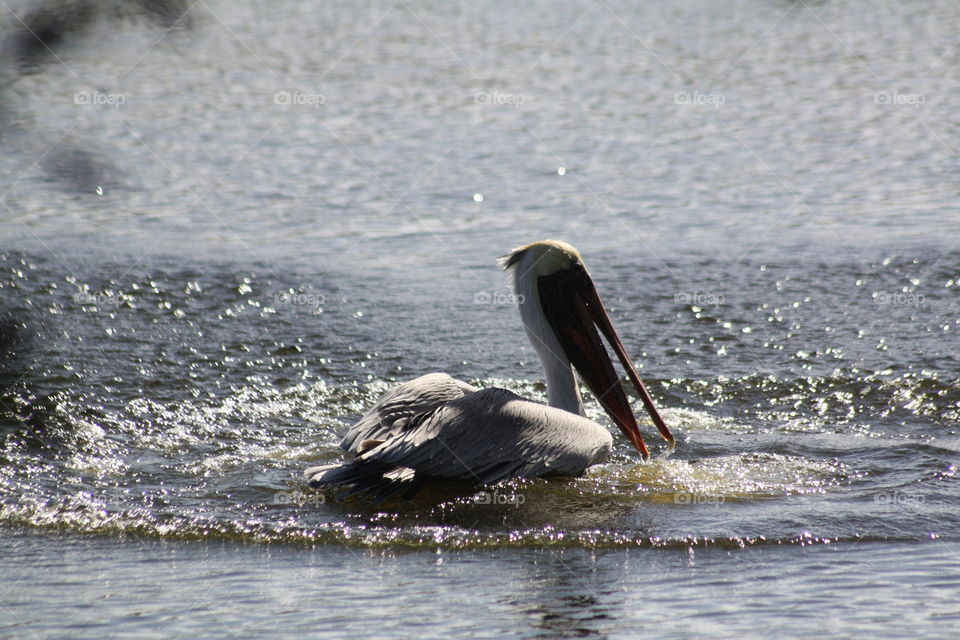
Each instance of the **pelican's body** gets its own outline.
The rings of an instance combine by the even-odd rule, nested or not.
[[[487,485],[512,477],[579,476],[589,467],[606,459],[614,442],[608,430],[583,416],[583,406],[573,369],[578,372],[616,423],[646,459],[647,452],[629,404],[597,332],[597,328],[608,338],[660,431],[673,446],[673,438],[654,407],[612,327],[575,248],[557,241],[544,241],[518,248],[501,262],[511,274],[526,331],[543,364],[547,380],[548,406],[499,388],[480,389],[441,373],[430,373],[392,388],[345,434],[340,447],[354,458],[345,464],[309,468],[305,473],[313,487],[349,488],[345,495],[364,492],[382,498],[406,488],[414,490],[428,479],[459,479]]]
[[[610,433],[600,425],[580,415],[529,400],[502,388],[478,389],[442,373],[431,373],[404,383],[392,389],[349,431],[341,443],[341,449],[354,455],[364,454],[367,463],[375,460],[392,467],[403,466],[430,477],[461,478],[487,484],[509,477],[533,477],[547,475],[579,475],[589,466],[605,460],[613,443]]]

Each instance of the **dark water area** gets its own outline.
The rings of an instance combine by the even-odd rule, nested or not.
[[[278,636],[491,637],[943,637],[960,615],[960,501],[956,473],[960,450],[960,346],[956,8],[952,4],[703,2],[680,6],[610,2],[512,5],[276,3],[73,3],[67,12],[45,13],[28,1],[5,6],[0,106],[0,536],[3,540],[0,637],[249,637]],[[464,488],[440,487],[408,503],[337,503],[304,487],[302,468],[340,459],[337,442],[351,423],[392,384],[435,370],[545,400],[541,367],[525,336],[496,256],[546,236],[565,239],[580,249],[628,350],[679,440],[675,454],[642,463],[618,434],[612,459],[577,480],[508,482],[479,499]],[[54,46],[31,49],[24,28],[38,24],[63,35]],[[588,395],[588,416],[609,423]]]

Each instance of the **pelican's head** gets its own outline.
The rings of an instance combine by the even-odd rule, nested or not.
[[[579,252],[572,246],[562,241],[544,240],[518,248],[500,259],[501,266],[512,274],[522,319],[530,337],[545,363],[552,358],[568,368],[572,365],[618,427],[646,459],[650,456],[627,398],[600,336],[601,332],[613,349],[657,428],[673,449],[676,441],[656,408],[626,351],[605,310]]]
[[[554,273],[570,268],[575,264],[583,265],[582,257],[575,247],[565,242],[550,239],[532,243],[515,249],[509,254],[500,258],[500,263],[503,268],[508,270],[518,266],[523,262],[523,266],[535,276],[548,276]]]

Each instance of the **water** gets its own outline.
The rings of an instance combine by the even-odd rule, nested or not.
[[[55,635],[69,619],[71,635],[113,634],[120,630],[127,637],[187,637],[203,634],[230,637],[344,637],[357,634],[387,637],[565,637],[755,637],[785,635],[857,637],[856,629],[882,628],[892,636],[913,637],[924,635],[947,637],[957,618],[956,575],[948,575],[944,565],[956,562],[955,552],[935,544],[918,547],[903,544],[750,548],[742,550],[709,549],[671,553],[636,548],[620,551],[504,549],[450,553],[446,551],[354,550],[323,546],[307,549],[276,545],[247,546],[230,543],[189,543],[142,539],[118,553],[116,541],[72,536],[65,538],[31,534],[18,540],[14,550],[33,564],[4,571],[8,579],[75,595],[53,609],[33,606],[21,596],[8,593],[5,599],[23,618],[10,617],[42,637]],[[47,566],[51,543],[59,548],[58,564]],[[871,575],[872,588],[864,590],[861,575]]]
[[[173,29],[159,17],[132,15],[79,22],[55,58],[3,69],[0,239],[0,456],[0,534],[4,541],[0,635],[15,637],[354,635],[459,637],[941,636],[959,617],[960,517],[957,513],[959,254],[956,208],[956,6],[717,2],[677,5],[613,3],[510,6],[386,3],[370,7],[281,3],[268,16],[251,3],[200,3]],[[495,257],[544,236],[564,238],[580,248],[628,349],[680,441],[675,455],[642,464],[618,436],[613,459],[578,480],[521,482],[498,487],[485,505],[460,488],[438,488],[407,504],[337,504],[305,489],[299,470],[340,457],[335,445],[350,422],[393,383],[434,370],[544,399],[539,365],[523,334]]]

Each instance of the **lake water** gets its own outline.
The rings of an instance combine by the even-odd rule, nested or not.
[[[957,209],[960,5],[945,3],[714,2],[442,3],[171,2],[149,15],[123,4],[72,14],[50,52],[25,47],[23,24],[38,28],[36,2],[4,6],[5,62],[0,74],[0,541],[0,637],[699,637],[948,637],[960,621],[960,358],[960,217]],[[512,482],[478,499],[463,488],[441,487],[406,503],[338,503],[305,489],[300,471],[341,457],[336,445],[349,424],[394,383],[434,370],[544,400],[540,364],[524,335],[496,256],[547,236],[578,246],[621,335],[680,443],[668,459],[645,421],[655,458],[644,465],[618,434],[612,459],[577,480]],[[589,416],[609,424],[589,397]]]

